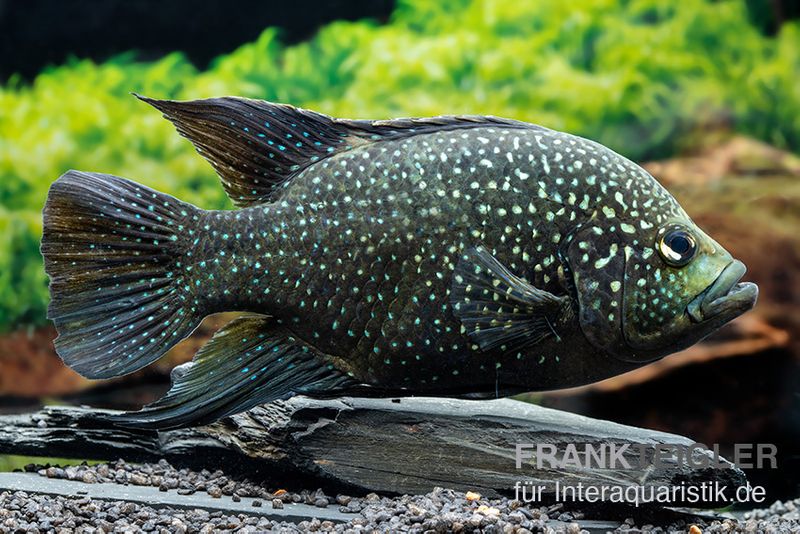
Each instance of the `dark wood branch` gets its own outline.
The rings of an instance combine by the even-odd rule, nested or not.
[[[49,407],[36,414],[0,416],[0,453],[92,459],[125,459],[129,461],[156,461],[163,457],[175,465],[214,469],[221,467],[285,482],[297,477],[324,485],[365,492],[400,493],[424,493],[436,486],[477,491],[485,495],[511,494],[517,481],[545,485],[544,497],[552,497],[553,483],[595,485],[663,485],[717,483],[733,487],[746,483],[743,473],[725,461],[725,468],[695,468],[682,462],[660,467],[604,469],[515,467],[515,452],[517,443],[554,444],[562,453],[566,444],[620,445],[691,445],[693,441],[685,437],[607,422],[511,400],[481,401],[417,398],[397,400],[348,398],[322,401],[297,396],[291,400],[265,405],[205,427],[158,432],[110,427],[102,417],[105,412],[81,408]],[[634,467],[639,454],[632,450],[624,455]],[[696,450],[695,459],[712,455],[708,450]]]

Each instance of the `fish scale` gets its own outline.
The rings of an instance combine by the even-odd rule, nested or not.
[[[68,364],[91,378],[113,376],[145,366],[190,332],[205,314],[237,310],[248,314],[220,330],[193,360],[176,370],[169,394],[141,411],[118,418],[120,424],[168,427],[208,422],[260,403],[293,395],[441,395],[480,398],[579,385],[627,371],[696,342],[755,303],[755,286],[737,283],[744,267],[694,224],[670,194],[639,166],[597,143],[530,124],[496,117],[464,116],[368,121],[341,120],[284,105],[232,98],[186,102],[145,100],[163,112],[214,166],[239,210],[205,211],[116,176],[69,172],[53,184],[45,210],[45,229],[42,248],[54,298],[50,314],[60,333],[56,348]],[[145,266],[156,274],[129,287],[128,301],[153,302],[160,314],[147,321],[117,298],[108,280],[135,279]],[[139,229],[129,223],[147,198],[158,206],[159,219],[148,219]],[[89,305],[89,284],[107,296]],[[93,228],[110,229],[98,238],[86,233],[88,215]],[[70,282],[80,269],[96,270],[81,282]],[[160,237],[146,246],[136,235]],[[140,295],[141,283],[159,291]],[[100,341],[87,333],[104,332]],[[102,315],[117,309],[126,315]]]
[[[486,241],[515,242],[529,237],[525,231],[532,219],[520,210],[504,209],[495,218],[474,210],[475,201],[491,188],[496,175],[480,168],[465,152],[482,157],[487,150],[477,138],[498,137],[499,147],[512,132],[489,129],[466,133],[445,132],[420,136],[409,141],[389,143],[384,148],[362,147],[324,164],[339,169],[344,186],[333,179],[322,187],[314,184],[317,170],[313,168],[298,176],[287,187],[278,208],[249,208],[268,221],[282,220],[296,232],[272,244],[269,239],[261,246],[268,251],[286,241],[299,253],[282,263],[268,260],[286,270],[286,284],[274,284],[281,279],[265,276],[260,280],[278,300],[249,302],[243,296],[238,304],[251,312],[274,308],[277,319],[289,323],[300,320],[309,300],[294,288],[295,280],[302,279],[314,296],[332,304],[318,312],[314,326],[297,322],[289,328],[327,354],[367,354],[368,360],[351,364],[361,380],[371,384],[396,378],[409,383],[408,371],[394,370],[411,356],[417,361],[431,362],[439,370],[446,363],[461,372],[465,358],[471,358],[468,340],[449,311],[449,286],[455,260],[464,248],[478,240],[469,235],[475,216],[481,216]],[[386,199],[389,190],[380,183],[370,184],[367,178],[371,169],[390,168],[390,176],[413,173],[414,163],[428,154],[435,155],[435,145],[451,145],[450,139],[459,141],[458,150],[451,150],[456,166],[462,161],[468,172],[457,174],[437,164],[426,173],[409,179],[412,193],[404,195],[407,201]],[[351,306],[364,303],[364,310],[347,326],[359,335],[341,338],[327,328]],[[320,242],[335,250],[347,251],[347,262],[327,264],[308,255]],[[561,218],[569,218],[566,212],[546,226],[552,231],[539,234],[550,245],[541,252],[525,252],[530,257],[552,257],[555,247],[552,238]],[[307,198],[315,198],[315,235],[298,233],[308,222],[302,207]],[[436,215],[426,214],[427,220],[420,226],[420,209],[442,196],[439,191],[450,197]],[[419,340],[412,356],[406,346],[391,346],[394,337]],[[534,263],[533,280],[556,279],[552,267],[537,271]],[[392,277],[381,261],[394,256],[390,264],[410,274]],[[407,302],[389,320],[388,313],[391,302]],[[242,251],[236,257],[249,264],[260,256]],[[524,180],[509,181],[512,192],[523,191]],[[357,301],[346,291],[348,286],[363,288]],[[332,275],[346,283],[326,286],[322,282]],[[521,251],[517,256],[507,256],[512,268],[523,259]],[[391,159],[396,150],[412,156],[404,160]],[[460,195],[473,182],[480,186]],[[222,271],[232,270],[236,264],[224,264]],[[549,201],[540,203],[540,210],[549,208]],[[363,168],[362,159],[371,162],[370,168]],[[313,258],[301,264],[297,257]],[[433,381],[434,374],[419,380]],[[375,154],[365,159],[361,152]],[[472,144],[482,147],[470,151]],[[368,212],[372,220],[365,220]]]

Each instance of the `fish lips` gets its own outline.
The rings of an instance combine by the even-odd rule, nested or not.
[[[686,311],[692,321],[698,323],[713,321],[722,324],[753,308],[758,296],[758,288],[755,284],[748,282],[740,282],[747,269],[741,261],[734,260],[724,268],[715,281],[704,290],[688,304]]]

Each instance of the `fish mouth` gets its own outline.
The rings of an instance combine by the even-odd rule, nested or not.
[[[722,319],[723,323],[738,316],[752,308],[756,302],[758,294],[758,288],[754,283],[740,281],[746,271],[746,266],[740,261],[734,260],[724,268],[715,281],[711,284],[689,303],[686,310],[691,320],[698,323],[708,321],[712,319]]]

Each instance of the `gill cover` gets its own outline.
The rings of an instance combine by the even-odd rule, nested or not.
[[[571,272],[578,302],[578,317],[581,330],[590,343],[601,349],[622,359],[626,359],[627,351],[622,333],[623,289],[623,281],[625,270],[625,244],[614,235],[597,226],[587,226],[577,231],[567,239],[565,252],[568,266]]]
[[[622,307],[623,315],[622,333],[630,352],[635,354],[636,361],[649,361],[686,348],[700,339],[691,337],[685,330],[680,338],[669,335],[671,331],[677,331],[678,327],[676,323],[684,319],[686,306],[690,299],[687,295],[687,269],[672,269],[665,265],[657,265],[648,261],[638,249],[627,247],[625,251],[625,270]]]

